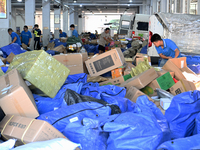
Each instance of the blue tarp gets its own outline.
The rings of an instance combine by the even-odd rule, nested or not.
[[[49,54],[53,55],[51,56],[55,55],[55,51],[51,50],[50,50],[45,51]]]
[[[194,130],[195,124],[195,119],[197,115],[200,111],[200,91],[196,90],[195,91],[191,91],[179,94],[180,95],[175,96],[172,100],[170,107],[166,110],[165,115],[169,123],[170,128],[171,132],[171,138],[173,139],[186,137],[191,136]]]
[[[92,53],[96,54],[99,53],[98,46],[100,45],[92,45],[86,44],[88,45],[84,45],[84,47],[88,53]]]
[[[26,50],[25,50],[18,45],[19,44],[14,43],[13,44],[2,47],[1,46],[1,50],[3,53],[3,57],[5,58],[10,55],[11,52],[16,55],[26,52]]]
[[[57,47],[61,45],[65,46],[66,48],[67,44],[68,43],[64,43],[62,42],[58,39],[54,39],[48,42],[50,42],[50,43],[54,42],[56,48]]]

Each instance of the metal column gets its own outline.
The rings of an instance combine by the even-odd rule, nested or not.
[[[35,23],[35,0],[26,0],[25,3],[25,25],[27,25],[30,32],[31,31],[32,31],[33,28]],[[32,36],[33,38],[31,40],[30,47],[33,51],[34,47],[34,36],[32,32]],[[41,28],[40,26],[39,28]]]
[[[42,12],[43,18],[42,16],[43,26],[43,46],[47,46],[48,42],[49,44],[50,36],[50,4],[49,0],[42,0],[42,8],[43,6]]]
[[[200,0],[198,0],[197,3],[197,14],[200,15]]]
[[[187,14],[190,14],[190,6],[191,0],[187,0]]]
[[[63,11],[63,31],[67,33],[68,36],[69,34],[69,13],[68,8],[65,8],[64,6]]]
[[[59,35],[60,23],[61,19],[60,21],[61,16],[60,18],[61,13],[61,9],[60,8],[58,9],[54,9],[54,37],[55,39],[59,39]]]

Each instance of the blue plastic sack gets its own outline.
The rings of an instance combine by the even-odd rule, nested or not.
[[[88,125],[92,128],[97,128],[101,131],[102,130],[105,132],[109,132],[109,136],[107,142],[107,150],[125,150],[132,149],[151,150],[156,149],[158,145],[159,145],[164,141],[169,140],[169,130],[168,125],[166,119],[159,109],[155,105],[155,104],[148,100],[147,96],[140,96],[137,100],[135,109],[131,112],[127,112],[106,117],[97,119],[85,118],[82,121],[84,125],[88,126]]]
[[[5,74],[7,72],[8,68],[9,67],[1,67],[2,70]]]
[[[107,144],[106,145],[107,139],[109,134],[104,132],[102,132],[97,128],[95,128],[88,126],[84,124],[84,125],[80,122],[75,122],[67,125],[63,133],[69,140],[74,142],[76,143],[80,143],[83,150],[106,150]]]
[[[140,53],[147,54],[147,47],[148,49],[147,45],[145,46],[141,49]]]
[[[101,99],[101,94],[105,93],[106,94],[110,96],[125,97],[126,93],[126,89],[124,87],[120,87],[113,85],[104,85],[106,86],[92,87],[94,86],[83,87],[81,91],[81,94],[84,95],[93,97],[99,99]]]
[[[43,114],[38,117],[39,120],[43,120],[48,122],[61,132],[63,132],[65,128],[68,124],[76,121],[80,121],[85,117],[89,117],[94,119],[103,116],[108,116],[111,114],[111,110],[109,106],[105,106],[101,104],[94,102],[84,102],[80,103],[68,106],[63,106],[63,107],[56,110]]]
[[[118,97],[113,97],[103,93],[102,95],[101,93],[101,99],[105,101],[110,104],[113,104],[119,106],[120,109],[122,113],[127,112],[133,111],[135,108],[135,103],[126,98]]]
[[[82,88],[87,88],[89,86],[95,87],[99,87],[99,83],[97,82],[93,83],[95,82],[86,82],[88,83],[84,83]]]
[[[80,83],[75,83],[71,84],[63,85],[57,94],[54,98],[47,97],[43,97],[35,94],[33,94],[37,108],[38,108],[38,111],[40,115],[54,110],[60,108],[62,106],[65,93],[67,89],[70,89],[76,92],[76,93],[80,93],[83,83],[79,82]]]
[[[189,136],[191,136],[194,130],[195,124],[195,119],[197,115],[200,111],[200,91],[194,90],[196,91],[191,91],[183,93],[180,94],[175,96],[172,100],[170,107],[166,110],[165,115],[169,123],[170,128],[172,136],[171,134],[171,137],[172,139],[181,138]]]
[[[26,50],[25,50],[18,45],[19,44],[14,43],[13,44],[2,47],[1,46],[1,51],[2,51],[4,55],[3,54],[4,58],[5,58],[10,55],[11,52],[16,55],[26,52]]]
[[[191,149],[196,150],[198,149],[192,149],[197,146],[199,147],[200,143],[200,134],[199,134],[185,138],[181,138],[169,141],[166,142],[161,144],[157,149],[158,150],[193,150]]]
[[[188,69],[189,68],[194,72],[197,74],[200,74],[200,65],[195,65],[197,66],[192,65],[188,65]]]
[[[64,84],[75,83],[79,82],[86,83],[87,83],[87,75],[88,74],[82,73],[79,74],[69,75],[66,80]]]
[[[51,50],[50,50],[45,51],[49,54],[53,55],[51,56],[55,55],[55,51]]]
[[[193,134],[200,134],[200,113],[198,113],[198,115],[196,117],[195,122],[195,126]]]
[[[19,146],[16,148],[12,150],[74,150],[80,145],[75,143],[74,143],[66,139],[62,138],[56,138],[58,139],[54,139],[46,141],[41,141],[37,142],[29,143],[25,145]]]

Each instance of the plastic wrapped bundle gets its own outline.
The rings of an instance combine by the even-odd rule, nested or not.
[[[9,67],[8,71],[9,71],[15,68],[19,71],[23,78],[27,80],[32,84],[43,92],[47,95],[52,98],[56,95],[59,90],[64,83],[66,79],[69,74],[70,70],[51,56],[46,53],[46,52],[42,50],[40,51],[34,51],[28,52],[15,56],[15,57]]]

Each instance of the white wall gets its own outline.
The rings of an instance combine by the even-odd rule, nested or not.
[[[21,15],[17,15],[16,18],[16,27],[20,27],[20,32],[23,31],[23,28],[25,24],[24,16],[25,17],[24,15],[20,16]],[[16,33],[16,29],[17,28],[13,29]]]

